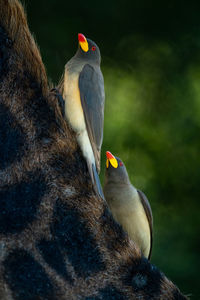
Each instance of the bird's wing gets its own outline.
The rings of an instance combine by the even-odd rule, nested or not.
[[[100,154],[103,137],[104,112],[104,102],[105,98],[104,87],[104,82],[102,74],[100,68],[96,67],[86,64],[83,68],[79,76],[79,84],[80,96],[86,124],[87,128],[88,135],[91,143],[95,158],[97,170],[100,171]]]
[[[147,217],[150,229],[150,235],[151,239],[150,250],[148,258],[150,259],[152,250],[153,236],[153,217],[151,208],[149,202],[147,198],[143,192],[139,190],[137,190],[137,191],[139,195],[143,206]]]

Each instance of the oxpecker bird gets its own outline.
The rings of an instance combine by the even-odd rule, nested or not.
[[[78,39],[79,45],[76,54],[70,59],[66,65],[63,80],[60,87],[65,104],[65,116],[74,131],[75,131],[78,143],[86,160],[89,172],[96,191],[102,198],[104,198],[98,174],[100,171],[100,159],[103,136],[104,112],[104,103],[105,99],[104,86],[104,79],[100,67],[101,57],[99,48],[92,40],[88,39],[82,34],[78,34]]]
[[[111,152],[107,151],[106,154],[107,158],[106,163],[106,170],[105,177],[104,194],[114,218],[121,224],[124,229],[129,235],[132,240],[139,246],[143,254],[146,258],[150,259],[152,247],[152,236],[153,220],[151,208],[149,202],[144,193],[134,187],[131,183],[125,166],[121,159],[113,156]]]

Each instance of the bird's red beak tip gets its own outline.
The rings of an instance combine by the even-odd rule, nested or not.
[[[106,151],[106,155],[107,159],[113,159],[114,157],[110,151]]]
[[[78,36],[78,41],[81,42],[85,42],[86,40],[85,36],[83,34],[79,33]]]

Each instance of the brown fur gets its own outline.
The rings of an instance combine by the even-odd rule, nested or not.
[[[0,299],[6,300],[45,299],[93,299],[185,299],[176,287],[161,273],[142,257],[138,248],[128,237],[114,220],[105,203],[95,195],[87,169],[86,164],[82,156],[73,133],[63,118],[61,112],[56,94],[49,91],[45,70],[37,47],[29,31],[22,6],[17,0],[1,0],[0,7],[0,36],[1,40],[0,49],[0,134],[3,138],[0,144]]]
[[[36,44],[28,28],[26,16],[22,7],[21,3],[15,0],[1,0],[0,7],[0,17],[1,23],[6,29],[7,33],[12,41],[14,42],[14,47],[18,56],[19,62],[18,68],[23,60],[23,62],[30,71],[33,76],[37,78],[38,82],[40,83],[43,88],[43,93],[47,92],[47,78],[44,65],[43,64],[40,53]]]

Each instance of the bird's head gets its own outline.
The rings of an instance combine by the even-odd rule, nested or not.
[[[83,34],[79,33],[78,36],[78,40],[79,44],[78,49],[75,56],[81,59],[88,61],[92,61],[96,63],[100,64],[101,60],[101,57],[99,48],[96,44],[96,43],[91,40],[86,38]]]
[[[120,158],[114,156],[111,152],[107,151],[106,154],[107,159],[106,162],[106,170],[105,179],[107,183],[117,183],[128,184],[130,183],[128,174],[126,168],[124,164]]]

